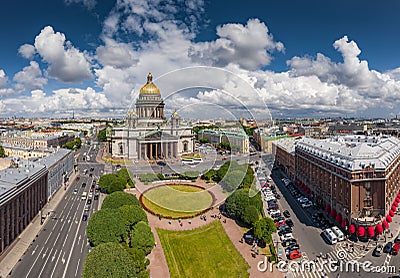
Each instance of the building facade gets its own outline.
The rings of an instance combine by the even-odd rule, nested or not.
[[[175,158],[180,157],[181,155],[193,153],[194,149],[194,135],[192,126],[188,124],[184,124],[176,110],[168,121],[163,110],[165,105],[158,87],[152,81],[152,75],[149,73],[146,84],[140,90],[139,96],[136,102],[136,109],[128,112],[123,125],[114,126],[111,131],[107,131],[107,138],[109,145],[109,151],[113,157],[126,159],[141,160],[153,160]]]
[[[295,146],[295,177],[298,183],[304,187],[315,201],[324,206],[331,216],[342,222],[342,227],[354,231],[356,227],[360,229],[369,228],[373,233],[375,226],[386,221],[385,216],[390,212],[391,206],[395,201],[400,188],[400,140],[394,137],[382,136],[368,136],[350,135],[321,140],[309,138],[300,139]]]
[[[74,168],[74,155],[72,151],[67,149],[56,149],[54,152],[43,158],[37,162],[45,165],[48,170],[48,200],[51,199],[55,192],[63,186],[68,178],[73,172]]]
[[[48,181],[48,171],[44,165],[30,163],[29,165],[25,165],[21,168],[10,168],[0,172],[0,255],[5,251],[25,228],[38,214],[46,203],[48,194],[48,189],[47,185]]]
[[[272,154],[274,158],[274,167],[280,167],[290,179],[294,179],[296,174],[295,171],[295,143],[302,137],[291,137],[287,138],[279,139],[273,141],[272,146]]]
[[[198,131],[198,139],[205,139],[209,141],[213,146],[218,147],[222,143],[226,143],[231,146],[231,150],[239,152],[243,154],[248,154],[250,151],[250,147],[249,138],[245,132],[222,130],[213,130],[206,129]]]

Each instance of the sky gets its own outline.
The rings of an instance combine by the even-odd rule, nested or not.
[[[399,0],[378,1],[348,1],[284,0],[280,1],[172,0],[51,0],[29,1],[4,1],[0,13],[0,116],[69,117],[73,111],[76,117],[121,116],[133,107],[140,88],[146,81],[147,72],[152,72],[156,84],[160,87],[167,114],[176,109],[183,117],[204,119],[221,117],[234,118],[243,115],[260,119],[312,117],[394,117],[400,113],[400,35]]]

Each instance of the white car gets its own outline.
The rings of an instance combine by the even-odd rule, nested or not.
[[[73,193],[76,194],[78,193],[78,189],[74,189]]]
[[[292,233],[288,233],[286,234],[285,234],[281,236],[281,241],[285,241],[286,240],[294,238],[293,237]]]
[[[264,200],[268,202],[269,201],[276,200],[276,197],[272,196],[268,197],[265,197]]]
[[[305,203],[309,201],[308,198],[304,197],[301,197],[296,200],[298,201],[302,204],[303,203]]]
[[[312,206],[312,202],[311,201],[307,201],[307,202],[302,203],[302,207],[304,208],[307,208]]]

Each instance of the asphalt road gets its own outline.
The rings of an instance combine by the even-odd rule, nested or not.
[[[80,154],[78,158],[79,181],[73,180],[67,187],[65,195],[55,210],[51,212],[46,221],[42,230],[14,269],[10,277],[20,278],[21,277],[30,277],[34,278],[41,277],[81,277],[83,264],[89,249],[89,246],[85,232],[87,221],[82,221],[86,201],[81,200],[81,196],[83,191],[89,192],[94,179],[98,180],[102,169],[103,165],[95,162],[87,161],[83,161]],[[84,147],[78,152],[82,155],[85,152],[90,153],[94,159],[97,151],[91,147]],[[94,199],[87,214],[89,218],[98,208],[98,201]],[[90,167],[95,167],[91,177],[89,177]],[[88,169],[88,173],[84,176],[83,169]],[[86,187],[82,187],[82,182],[86,182]],[[74,195],[74,189],[78,189],[78,193]]]

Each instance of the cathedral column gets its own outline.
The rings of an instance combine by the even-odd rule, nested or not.
[[[138,146],[138,160],[141,160],[142,146],[143,145],[139,143]]]
[[[150,150],[150,157],[148,158],[153,159],[153,149],[152,151],[153,147],[153,144],[151,143],[149,144]]]
[[[158,156],[158,143],[155,143],[155,157],[157,160]]]

